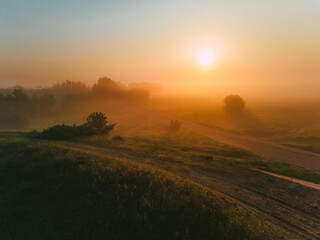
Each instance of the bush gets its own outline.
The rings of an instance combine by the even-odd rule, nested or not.
[[[88,115],[87,122],[83,124],[78,126],[74,125],[70,126],[66,125],[56,125],[45,130],[37,136],[44,139],[67,140],[79,137],[82,137],[98,135],[107,135],[113,129],[116,124],[117,123],[108,125],[106,124],[108,123],[107,118],[104,113],[95,112],[95,113]]]
[[[39,137],[44,139],[48,139],[65,140],[72,139],[77,137],[86,136],[90,136],[95,135],[95,130],[92,128],[88,126],[84,125],[76,126],[77,125],[70,126],[66,125],[62,124],[64,125],[56,125],[45,130],[41,133]]]
[[[176,120],[171,120],[169,125],[168,130],[170,133],[176,133],[181,129],[181,125],[182,123],[180,121]]]

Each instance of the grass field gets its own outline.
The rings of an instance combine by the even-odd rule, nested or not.
[[[267,141],[277,143],[296,148],[312,152],[320,153],[320,106],[319,102],[298,102],[300,103],[282,101],[276,102],[260,102],[252,100],[248,100],[244,114],[236,120],[228,118],[224,113],[222,109],[223,105],[222,101],[203,99],[158,97],[154,97],[146,107],[151,110],[163,112],[199,123],[219,128],[240,134],[252,136]],[[157,129],[153,123],[147,123],[131,109],[124,106],[117,108],[107,105],[97,110],[105,112],[110,116],[111,123],[118,122],[119,124],[116,129],[117,134],[128,135],[158,134]],[[39,131],[50,126],[58,124],[80,124],[84,122],[90,111],[78,111],[80,112],[59,114],[56,117],[33,119],[26,130],[29,131],[35,130]],[[141,124],[145,124],[144,128],[139,127]]]
[[[300,167],[278,162],[261,161],[259,156],[245,150],[217,142],[211,139],[185,129],[176,135],[164,134],[159,136],[155,135],[133,136],[126,137],[121,140],[113,140],[109,137],[100,136],[78,139],[79,142],[90,144],[100,147],[104,147],[116,153],[121,153],[127,156],[138,158],[151,158],[159,161],[178,162],[192,166],[206,171],[211,173],[225,175],[245,181],[244,176],[248,176],[248,180],[254,177],[258,179],[262,176],[252,169],[260,169],[276,173],[282,175],[300,179],[316,183],[320,183],[320,172],[315,170],[308,170]]]
[[[10,142],[0,141],[0,170],[1,190],[0,199],[1,205],[0,239],[264,239],[269,237],[258,218],[240,208],[228,203],[199,185],[183,179],[152,168],[130,162],[78,152],[52,144],[40,144],[21,142]]]
[[[320,153],[320,132],[314,132],[313,134],[307,133],[300,134],[297,136],[292,136],[281,139],[280,142],[284,145],[308,151],[318,153]]]
[[[317,101],[292,102],[280,101],[267,102],[251,100],[247,100],[247,106],[243,115],[237,119],[229,119],[222,110],[223,106],[222,100],[218,101],[201,99],[155,98],[148,108],[155,109],[206,125],[215,127],[245,135],[256,137],[268,141],[281,144],[292,147],[318,153],[320,152],[320,103]]]
[[[34,132],[1,132],[0,137],[0,196],[1,208],[0,239],[243,239],[290,239],[292,232],[303,234],[299,229],[304,229],[315,237],[319,224],[320,206],[318,201],[320,194],[317,190],[306,187],[256,171],[259,169],[320,184],[320,172],[273,161],[266,162],[251,152],[218,142],[182,127],[178,133],[170,132],[168,123],[143,117],[132,109],[127,111],[111,112],[109,121],[118,123],[111,136],[97,136],[77,138],[69,141],[47,141],[35,138],[38,134]],[[74,117],[77,124],[83,124],[85,117],[85,112]],[[283,225],[287,222],[293,223],[285,228],[279,226],[278,219]],[[64,121],[58,118],[49,122]],[[309,216],[308,221],[303,220]],[[270,141],[280,140],[276,138]]]

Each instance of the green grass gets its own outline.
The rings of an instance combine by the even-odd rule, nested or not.
[[[0,239],[263,239],[268,237],[258,218],[239,208],[220,199],[205,188],[186,180],[144,166],[108,158],[104,158],[64,148],[51,144],[34,144],[22,142],[0,142]],[[157,151],[162,147],[156,146]]]
[[[320,153],[320,143],[310,144],[293,143],[284,143],[283,145],[290,147],[296,148],[307,151],[316,153]]]
[[[286,138],[282,140],[282,144],[287,146],[296,148],[312,152],[319,153],[320,153],[320,131],[318,130],[319,131],[314,131],[312,134],[308,133],[302,133],[297,136],[294,136]]]
[[[256,162],[255,162],[248,164],[255,167],[258,169],[282,175],[311,182],[319,184],[320,182],[320,171],[313,170],[309,170],[298,166],[291,165],[286,163],[274,162],[266,162],[258,161]]]
[[[252,170],[256,168],[286,176],[300,179],[316,183],[320,183],[320,172],[315,170],[310,170],[284,163],[270,161],[266,162],[261,161],[257,155],[242,149],[216,142],[210,139],[194,133],[186,131],[174,136],[162,135],[164,136],[127,137],[120,141],[114,141],[111,137],[100,136],[78,139],[82,143],[90,144],[111,150],[118,154],[118,153],[137,158],[142,158],[146,159],[150,158],[156,161],[168,161],[186,164],[193,167],[218,175],[227,176],[236,180],[247,181],[243,176],[250,176],[258,178],[263,178],[260,174]]]
[[[32,133],[24,131],[19,131],[21,132],[15,131],[0,131],[0,138],[3,138],[8,139],[12,138],[27,137],[32,135]]]

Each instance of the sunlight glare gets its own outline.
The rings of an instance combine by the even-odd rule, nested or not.
[[[206,49],[201,51],[197,54],[197,60],[198,64],[205,67],[208,66],[212,65],[215,59],[215,57],[213,53],[210,49]]]

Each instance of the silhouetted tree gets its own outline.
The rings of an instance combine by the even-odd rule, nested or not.
[[[24,89],[16,88],[15,90],[14,88],[13,94],[12,94],[15,100],[15,101],[19,102],[23,102],[25,103],[29,100],[29,96],[25,93]]]
[[[237,114],[242,112],[245,107],[245,102],[239,95],[235,95],[229,94],[231,95],[227,95],[224,99],[224,111],[229,114]]]
[[[98,112],[94,112],[87,117],[87,121],[88,125],[97,129],[102,129],[108,122],[107,118],[104,113]]]
[[[96,84],[95,83],[92,89],[95,92],[105,92],[116,91],[120,89],[120,85],[111,79],[107,77],[103,77],[98,80]]]
[[[53,94],[59,97],[61,97],[65,96],[69,94],[84,94],[89,93],[90,89],[88,86],[83,83],[79,81],[77,81],[79,82],[66,80],[65,82],[55,84],[52,88],[49,88],[45,90],[45,93]]]
[[[51,95],[32,95],[30,98],[30,92],[25,90],[21,87],[19,87],[14,89],[8,94],[0,96],[0,128],[11,129],[22,129],[28,127],[30,120],[41,115],[44,116],[48,114],[48,113],[52,113],[55,108],[55,98]]]
[[[108,122],[107,118],[104,113],[100,112],[95,112],[91,114],[90,114],[87,119],[87,123],[86,124],[95,130],[97,134],[107,134],[113,129],[116,124],[117,123],[108,125],[107,124],[109,121]]]

